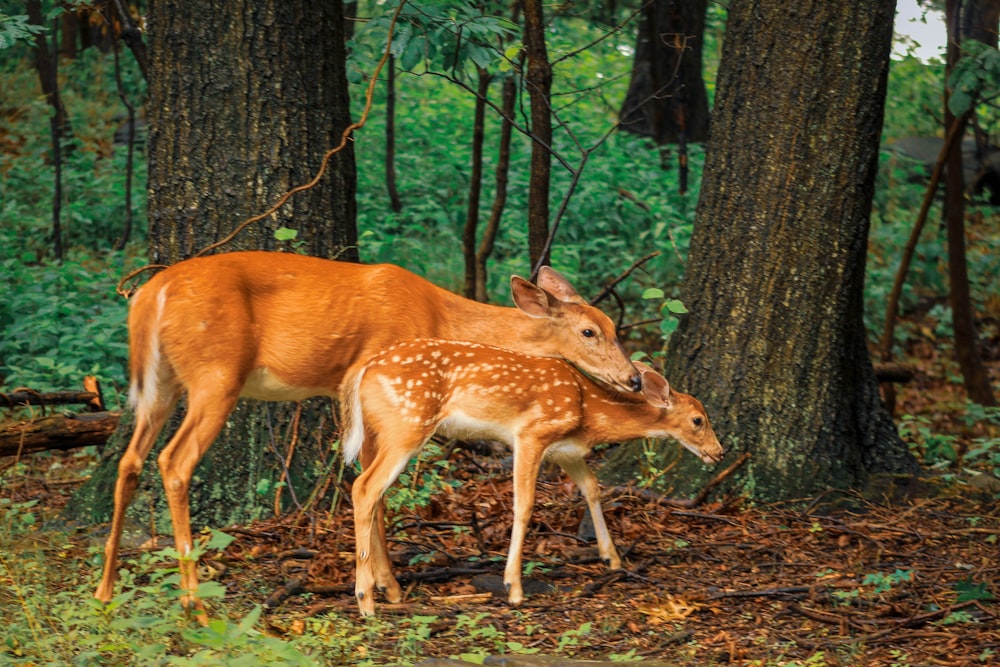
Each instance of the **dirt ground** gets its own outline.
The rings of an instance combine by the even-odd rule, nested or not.
[[[578,492],[554,470],[544,471],[525,553],[527,601],[513,609],[499,589],[511,520],[511,483],[501,460],[475,457],[461,449],[451,456],[457,487],[437,493],[423,510],[397,512],[391,519],[391,546],[397,575],[407,593],[402,605],[377,604],[384,625],[353,658],[394,654],[421,618],[420,656],[445,657],[475,651],[527,651],[599,659],[612,655],[688,664],[974,665],[1000,663],[1000,625],[995,597],[1000,594],[1000,511],[995,490],[983,493],[951,480],[880,479],[866,494],[834,492],[781,505],[756,505],[734,498],[714,497],[694,508],[677,508],[657,496],[626,488],[605,489],[605,513],[625,567],[609,573],[581,529],[587,513]],[[360,621],[353,597],[353,530],[350,511],[285,517],[225,529],[237,539],[213,561],[230,597],[252,603],[269,602],[268,623],[275,635],[303,633],[305,621],[333,611],[353,624]],[[61,453],[44,458],[60,470],[34,468],[18,480],[7,479],[2,492],[21,500],[33,498],[55,510],[71,496],[77,455]],[[940,432],[962,432],[963,427],[938,406],[955,405],[961,391],[923,371],[899,396],[899,413],[924,414]]]

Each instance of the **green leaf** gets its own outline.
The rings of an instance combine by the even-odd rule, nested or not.
[[[660,323],[660,327],[661,333],[665,336],[669,336],[677,330],[679,326],[679,320],[671,317],[672,318],[664,318]]]
[[[688,312],[682,301],[675,299],[671,299],[666,301],[664,305],[667,310],[671,313],[678,314],[684,314]]]
[[[406,48],[399,60],[400,67],[405,70],[411,70],[423,59],[426,45],[426,38],[422,36],[413,39],[408,43]]]
[[[970,577],[957,581],[954,587],[957,593],[956,603],[960,603],[970,601],[990,601],[995,599],[994,594],[989,591],[986,582],[974,583]]]
[[[210,538],[205,547],[207,549],[217,550],[221,551],[228,547],[235,539],[234,537],[224,532],[212,529]]]
[[[973,97],[959,89],[955,89],[948,98],[948,105],[950,112],[956,116],[960,116],[971,108]]]
[[[642,292],[641,298],[646,299],[660,299],[664,298],[665,294],[663,290],[659,288],[648,288]]]
[[[290,241],[296,239],[299,231],[285,227],[281,227],[274,231],[274,238],[279,241]]]
[[[257,623],[260,617],[262,610],[261,605],[256,605],[238,625],[238,627],[240,634],[247,634],[252,631],[254,627]]]
[[[221,598],[225,596],[226,592],[226,588],[221,584],[217,582],[210,581],[199,583],[197,590],[197,596],[203,599],[214,598]]]

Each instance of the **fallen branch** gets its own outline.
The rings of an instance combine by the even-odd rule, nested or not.
[[[669,502],[674,506],[685,508],[693,508],[702,504],[705,500],[712,489],[731,475],[747,461],[751,458],[750,452],[745,452],[727,468],[721,472],[707,484],[701,490],[692,500],[673,500]]]
[[[9,393],[0,392],[0,407],[14,408],[32,405],[37,406],[68,404],[87,404],[99,398],[99,394],[92,392],[65,391],[49,392],[38,392],[28,389],[19,389]]]
[[[271,593],[263,603],[264,609],[273,609],[279,606],[282,602],[290,597],[306,592],[305,579],[300,577],[296,577],[289,580],[285,585],[281,586]]]
[[[84,391],[70,391],[40,392],[27,388],[20,388],[8,393],[0,392],[0,408],[14,408],[32,405],[44,407],[48,405],[71,404],[85,404],[88,410],[95,412],[104,410],[103,399],[98,381],[94,376],[86,376],[83,381]]]
[[[695,497],[690,499],[683,499],[669,498],[662,494],[646,489],[638,489],[631,486],[614,486],[606,488],[606,495],[613,496],[637,497],[648,502],[654,502],[666,507],[687,509],[691,509],[700,505],[704,502],[711,490],[731,475],[751,457],[750,452],[745,452],[732,464],[727,468],[719,473],[703,487]],[[683,513],[674,512],[681,516]]]
[[[93,445],[103,445],[117,428],[121,415],[120,411],[91,413],[54,415],[35,420],[0,425],[0,456],[10,456],[49,450],[66,450]]]

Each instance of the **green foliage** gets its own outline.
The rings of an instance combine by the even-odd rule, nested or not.
[[[52,198],[54,189],[49,128],[50,111],[38,89],[37,77],[26,61],[3,75],[5,113],[0,116],[0,134],[14,149],[0,152],[0,260],[0,278],[6,290],[0,305],[0,387],[27,386],[37,390],[79,389],[83,375],[96,375],[103,382],[109,403],[114,406],[125,389],[127,354],[125,327],[126,302],[115,294],[114,287],[121,273],[145,262],[131,250],[121,255],[106,252],[121,235],[124,216],[125,150],[112,144],[116,114],[121,112],[110,56],[91,49],[62,68],[65,79],[61,93],[74,129],[72,138],[64,147],[62,221],[65,262],[52,261]],[[145,159],[137,159],[133,192],[134,238],[144,238]],[[135,65],[123,67],[127,85],[139,98],[145,93]]]
[[[0,12],[0,51],[9,48],[19,41],[27,41],[33,39],[34,35],[38,34],[45,31],[44,27],[29,23],[29,18],[25,15],[10,15]]]
[[[433,443],[427,443],[420,456],[411,461],[385,497],[387,508],[391,511],[414,511],[428,505],[434,496],[460,484],[450,476],[451,462],[441,458],[442,454],[440,447]]]
[[[941,131],[939,122],[944,71],[944,63],[939,61],[924,63],[913,55],[891,60],[883,130],[883,142],[910,136],[939,136]]]
[[[1000,478],[1000,438],[995,435],[1000,427],[1000,408],[984,406],[970,402],[965,405],[961,418],[970,429],[981,425],[985,434],[964,439],[969,443],[962,452],[959,435],[951,433],[941,433],[927,416],[904,415],[899,422],[899,435],[909,443],[911,451],[929,468],[954,473],[962,469],[974,469]]]
[[[127,344],[124,329],[127,303],[114,293],[113,284],[123,269],[122,257],[110,255],[103,259],[95,259],[74,251],[62,264],[51,262],[26,263],[19,257],[0,258],[0,273],[9,290],[0,307],[0,384],[9,387],[27,386],[37,390],[80,389],[84,375],[95,375],[102,381],[108,402],[114,405],[116,392],[123,395],[127,385],[126,372]]]
[[[899,425],[899,435],[909,443],[911,451],[932,468],[948,468],[956,462],[958,457],[956,446],[958,439],[957,435],[937,433],[933,427],[932,422],[928,417],[905,415]]]
[[[948,84],[951,88],[948,103],[949,109],[954,115],[958,116],[968,111],[979,101],[1000,94],[1000,50],[977,40],[965,40],[961,46],[963,55],[955,64],[948,78]]]

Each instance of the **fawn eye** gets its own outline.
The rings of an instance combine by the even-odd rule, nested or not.
[[[700,417],[696,417],[692,419],[692,424],[693,422],[694,426],[698,427],[702,426],[704,420]]]
[[[588,328],[583,330],[582,330],[581,334],[585,337],[588,338],[592,338],[596,336],[596,332],[592,329]]]

